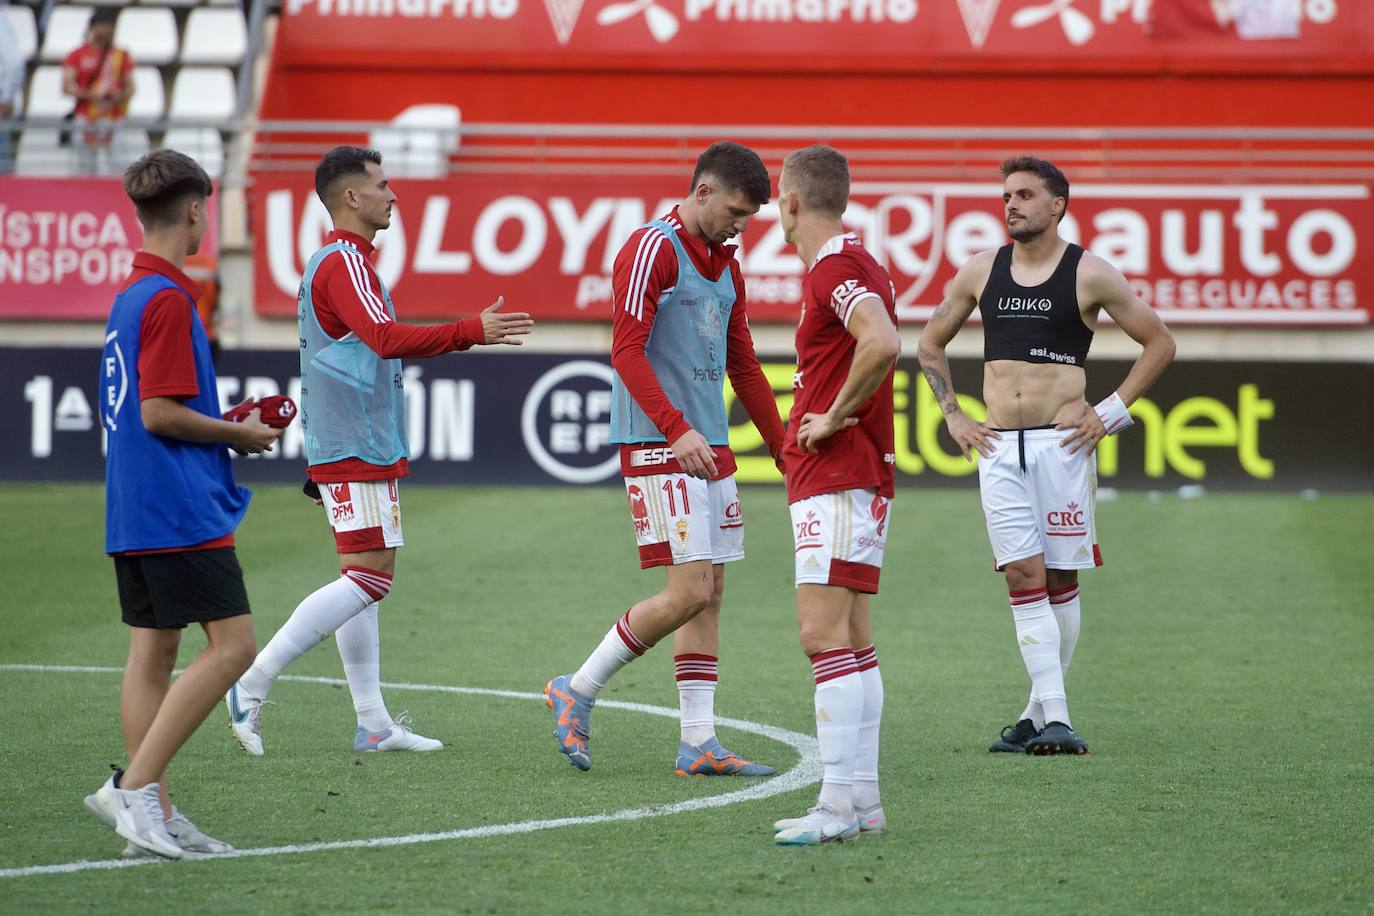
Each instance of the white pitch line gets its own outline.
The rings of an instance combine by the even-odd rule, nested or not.
[[[776,776],[735,791],[668,804],[652,804],[595,815],[536,820],[440,832],[243,849],[216,855],[192,855],[183,860],[187,862],[308,853],[349,849],[393,847],[462,839],[473,839],[527,833],[556,828],[645,819],[754,801],[797,790],[820,780],[822,771],[815,737],[762,723],[730,718],[716,718],[719,725],[755,733],[791,747],[800,755],[796,766]],[[131,859],[85,860],[57,864],[0,869],[0,878],[10,878],[126,868],[166,863],[170,860],[152,857]],[[545,701],[543,693],[454,686],[404,683],[382,683],[388,689],[479,695],[513,699]],[[0,664],[0,670],[60,673],[122,673],[124,669],[117,667]],[[679,711],[662,706],[600,699],[596,705],[677,719]],[[347,681],[339,678],[283,675],[278,679],[346,687]]]

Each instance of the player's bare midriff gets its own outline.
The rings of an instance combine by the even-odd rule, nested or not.
[[[985,363],[983,397],[988,409],[987,426],[1000,429],[1016,429],[1056,424],[1077,414],[1084,402],[1086,375],[1082,367],[1053,364],[1040,364],[1009,360],[994,360]]]

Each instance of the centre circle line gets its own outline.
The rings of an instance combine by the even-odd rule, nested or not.
[[[649,804],[600,814],[525,821],[437,832],[242,849],[220,854],[189,854],[181,862],[208,861],[353,849],[396,847],[426,843],[529,833],[549,829],[645,819],[760,800],[800,789],[820,781],[822,773],[816,737],[770,725],[735,718],[717,717],[717,724],[766,737],[796,750],[799,761],[791,769],[738,790],[666,804]],[[0,879],[136,867],[171,862],[160,858],[117,858],[0,869]],[[543,693],[445,685],[383,682],[380,687],[391,690],[451,693],[545,702]],[[123,673],[123,667],[17,664],[0,664],[0,671],[54,673]],[[678,709],[626,701],[598,700],[597,706],[674,718],[680,717]],[[345,678],[281,675],[278,680],[346,687]]]

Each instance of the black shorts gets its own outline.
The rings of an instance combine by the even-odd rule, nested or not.
[[[117,582],[123,622],[131,627],[154,628],[182,628],[193,623],[202,623],[250,613],[241,569],[233,547],[215,549],[180,551],[167,553],[114,557]]]

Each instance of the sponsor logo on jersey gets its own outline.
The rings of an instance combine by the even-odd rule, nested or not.
[[[823,547],[821,540],[822,522],[814,511],[808,511],[805,518],[794,523],[796,535],[796,552]]]
[[[1033,357],[1037,357],[1061,363],[1070,364],[1077,364],[1078,360],[1076,356],[1066,354],[1062,354],[1051,351],[1043,347],[1031,347],[1028,354]]]
[[[1052,299],[1046,298],[1022,297],[999,297],[997,307],[998,312],[1016,312],[1020,311],[1033,312],[1049,312],[1053,307]]]
[[[351,498],[350,483],[326,483],[332,505],[330,506],[331,519],[334,523],[352,520],[356,514]]]
[[[644,467],[665,464],[676,459],[670,447],[655,447],[653,448],[635,449],[630,452],[629,463],[631,467]]]

